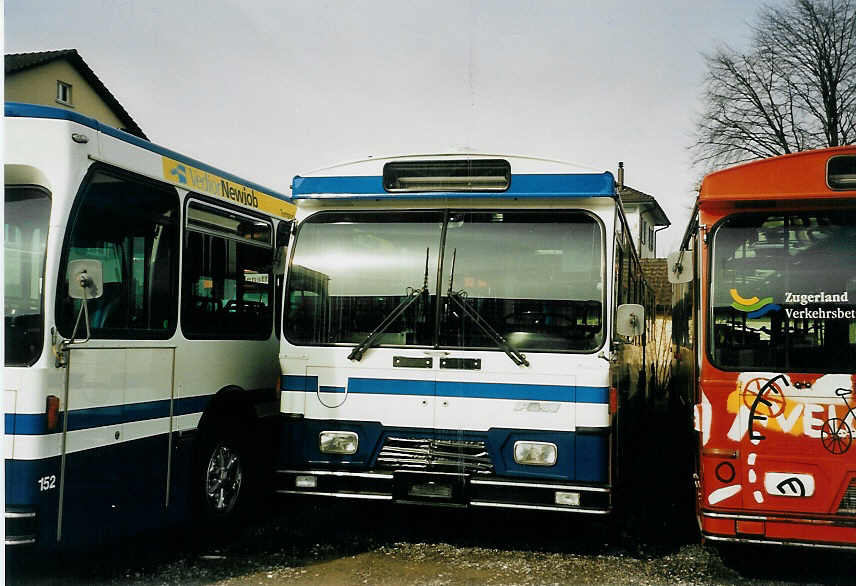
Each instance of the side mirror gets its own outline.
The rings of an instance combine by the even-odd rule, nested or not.
[[[644,333],[645,319],[645,311],[643,306],[639,304],[623,304],[617,307],[615,330],[618,335],[630,337],[641,335]]]
[[[290,238],[293,222],[282,221],[277,225],[275,239],[275,243],[273,263],[273,271],[275,275],[284,275],[287,263],[286,253]]]
[[[86,338],[76,342],[81,343],[88,342],[91,336],[87,300],[99,298],[103,293],[103,274],[101,262],[97,260],[79,259],[68,262],[69,297],[82,300],[81,304],[71,337],[67,342],[63,342],[64,347],[68,348],[74,344],[81,318],[85,316]]]
[[[73,299],[95,299],[101,297],[103,293],[103,275],[101,262],[97,260],[80,259],[71,261],[68,266],[69,288],[69,296]]]
[[[284,248],[288,246],[290,239],[291,232],[293,224],[293,221],[280,221],[276,228],[275,245],[276,248]]]
[[[686,250],[679,250],[669,255],[667,259],[667,273],[669,283],[676,284],[687,283],[693,280],[692,251]]]

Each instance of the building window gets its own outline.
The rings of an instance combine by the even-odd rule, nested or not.
[[[643,220],[641,220],[640,238],[641,244],[645,245],[646,241],[646,229],[647,223]]]
[[[70,106],[72,105],[72,85],[62,81],[57,81],[57,95],[56,100],[58,103]]]

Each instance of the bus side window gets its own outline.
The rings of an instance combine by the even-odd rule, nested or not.
[[[98,299],[90,301],[89,310],[93,337],[114,339],[167,338],[173,334],[177,321],[177,287],[178,249],[177,236],[178,198],[175,189],[119,172],[114,172],[99,168],[86,179],[77,203],[64,246],[57,290],[57,324],[60,331],[66,337],[71,335],[80,301],[68,298],[67,266],[69,261],[77,259],[101,260],[104,279],[103,295]]]
[[[643,282],[641,276],[641,270],[638,261],[635,257],[629,260],[629,282],[627,287],[629,296],[627,302],[635,304],[643,304],[642,291]],[[640,345],[642,342],[642,336],[635,336],[632,342],[635,345]]]
[[[630,282],[630,260],[624,238],[624,231],[616,233],[615,250],[615,272],[614,276],[615,296],[615,308],[622,304],[630,302],[630,290],[632,286]],[[613,333],[613,337],[617,337],[617,334]],[[614,310],[613,311],[613,320],[614,318]]]
[[[182,331],[188,338],[219,339],[267,339],[272,334],[273,314],[273,253],[272,226],[268,221],[191,200],[187,206],[183,269],[182,314]]]

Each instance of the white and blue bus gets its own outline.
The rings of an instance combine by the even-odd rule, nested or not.
[[[295,209],[287,197],[68,110],[7,102],[5,106],[5,202],[4,206],[5,316],[4,419],[5,433],[5,544],[53,547],[101,542],[186,519],[194,510],[209,520],[226,519],[240,511],[262,481],[277,414],[277,309],[281,304],[283,253]]]
[[[652,298],[643,278],[612,174],[583,172],[558,162],[526,157],[445,155],[368,159],[293,178],[292,197],[297,207],[295,229],[289,247],[280,355],[282,434],[275,484],[278,493],[467,507],[494,507],[606,514],[612,511],[628,440],[623,438],[635,404],[642,405],[647,395],[644,352]]]

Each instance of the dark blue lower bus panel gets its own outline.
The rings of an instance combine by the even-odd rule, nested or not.
[[[276,477],[276,488],[279,493],[381,500],[442,506],[516,508],[600,514],[610,513],[612,506],[612,488],[610,484],[610,428],[589,429],[572,432],[496,429],[485,432],[382,427],[378,422],[292,419],[284,418],[280,461]],[[518,441],[547,443],[556,446],[556,462],[550,466],[525,465],[515,462],[514,445]],[[351,454],[321,453],[320,434],[331,431],[354,433],[357,438],[357,449]]]

